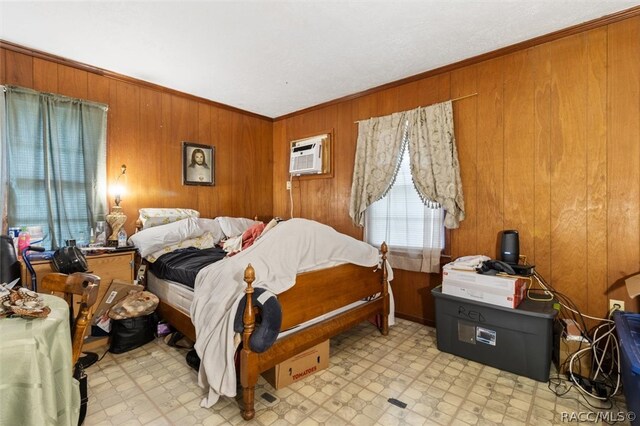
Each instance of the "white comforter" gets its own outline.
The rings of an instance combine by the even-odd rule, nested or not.
[[[191,317],[196,329],[197,339],[195,348],[201,360],[199,383],[204,389],[209,388],[208,396],[203,399],[201,406],[210,407],[216,403],[220,395],[236,396],[236,379],[234,357],[235,352],[233,323],[239,300],[244,294],[245,285],[243,278],[246,265],[251,263],[256,272],[255,287],[265,288],[276,294],[282,293],[294,285],[297,273],[332,266],[338,263],[351,263],[363,266],[374,266],[379,264],[378,250],[370,245],[338,232],[328,226],[305,219],[292,219],[281,223],[265,234],[247,250],[206,267],[197,276],[194,289],[194,300],[191,306]]]

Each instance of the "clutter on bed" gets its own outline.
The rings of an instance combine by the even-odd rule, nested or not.
[[[224,258],[227,254],[223,249],[215,247],[200,249],[193,247],[186,248],[172,251],[161,256],[154,262],[150,266],[150,270],[156,277],[180,283],[193,289],[197,273],[205,267]]]

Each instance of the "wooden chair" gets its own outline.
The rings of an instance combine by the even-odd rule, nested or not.
[[[91,319],[90,307],[96,302],[100,280],[98,276],[86,273],[74,273],[70,275],[58,273],[50,273],[43,277],[40,287],[40,291],[48,293],[61,293],[69,305],[72,313],[74,304],[74,295],[78,295],[79,303],[77,315],[71,324],[72,350],[72,365],[75,365],[82,351],[82,347],[86,330],[90,323]]]

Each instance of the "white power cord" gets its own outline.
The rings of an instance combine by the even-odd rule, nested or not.
[[[612,365],[609,374],[616,368],[617,377],[615,388],[611,395],[615,395],[618,391],[620,387],[620,355],[618,342],[615,333],[615,323],[611,318],[616,309],[611,310],[607,318],[599,318],[580,313],[560,301],[558,301],[561,306],[570,311],[585,318],[600,321],[605,323],[597,327],[590,346],[581,349],[573,353],[569,361],[569,368],[570,378],[572,382],[578,389],[582,393],[598,400],[606,401],[609,397],[603,397],[594,394],[583,387],[574,375],[573,370],[573,364],[578,360],[580,355],[591,350],[593,359],[597,367],[593,378],[594,382],[600,374],[606,374],[602,370],[602,365],[611,341],[613,342],[612,349],[612,353],[615,357],[615,365]],[[545,295],[554,296],[544,283],[536,274],[534,276],[543,290]],[[605,338],[607,339],[603,350],[598,354],[597,344]],[[606,326],[610,329],[598,338],[598,334],[601,328]]]
[[[569,362],[569,371],[571,380],[578,389],[581,392],[595,399],[604,401],[609,398],[596,395],[585,389],[583,387],[575,377],[573,371],[573,364],[578,359],[579,355],[587,351],[592,350],[594,359],[598,367],[594,376],[593,380],[595,380],[602,369],[602,363],[610,340],[612,340],[614,345],[611,350],[615,352],[616,360],[615,366],[617,369],[617,378],[615,388],[611,395],[615,395],[618,391],[620,386],[620,357],[619,348],[616,336],[612,333],[615,329],[615,324],[604,334],[591,342],[591,346],[576,351],[572,356]],[[600,356],[598,356],[596,344],[604,338],[608,339],[605,345],[605,348]],[[597,330],[604,326],[610,324],[603,324],[596,329],[593,336],[597,335]]]
[[[293,218],[293,198],[292,194],[293,190],[292,181],[293,174],[290,174],[289,181],[289,188],[290,208],[290,218]]]

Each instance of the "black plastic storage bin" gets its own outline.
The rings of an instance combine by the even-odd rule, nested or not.
[[[439,287],[432,290],[435,301],[437,346],[439,350],[469,359],[477,362],[543,382],[548,381],[551,359],[553,335],[553,321],[557,313],[552,302],[539,302],[525,300],[515,309],[488,304],[444,294]]]
[[[619,339],[620,357],[620,366],[625,397],[628,412],[636,413],[636,418],[630,423],[634,426],[640,425],[640,420],[637,418],[640,414],[640,314],[617,311],[614,316],[617,334]]]

